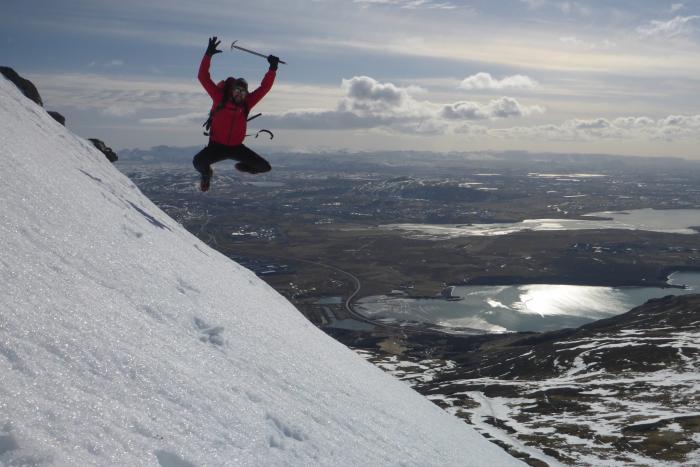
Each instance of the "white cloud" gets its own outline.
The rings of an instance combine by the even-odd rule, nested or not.
[[[503,97],[492,100],[486,104],[482,104],[474,102],[463,101],[444,106],[440,112],[440,116],[448,120],[488,120],[527,116],[536,113],[543,113],[544,109],[539,106],[524,106],[515,99],[507,97]]]
[[[398,131],[428,131],[440,125],[427,123],[435,119],[437,106],[429,102],[416,100],[412,93],[425,91],[416,87],[402,87],[389,83],[382,83],[368,76],[357,76],[350,79],[344,79],[341,86],[345,95],[338,101],[335,109],[295,109],[287,112],[267,114],[267,120],[272,119],[272,123],[279,128],[328,129],[353,129],[388,128]]]
[[[671,140],[682,138],[698,138],[698,134],[700,131],[700,115],[673,115],[660,120],[657,122],[658,130],[655,137],[660,139]]]
[[[630,140],[639,141],[662,140],[667,142],[688,139],[697,139],[700,131],[700,115],[674,115],[663,118],[653,119],[645,116],[633,117],[622,117],[611,119],[601,117],[593,119],[572,119],[559,124],[551,124],[526,127],[516,127],[501,129],[489,130],[489,135],[505,139],[522,138],[536,140],[582,142],[589,141],[598,142],[606,140]]]
[[[523,75],[512,75],[499,80],[494,78],[489,73],[481,72],[466,78],[459,84],[459,88],[469,90],[489,90],[512,89],[528,89],[536,87],[538,83],[527,76]]]
[[[411,93],[420,88],[413,87],[399,87],[391,83],[381,83],[369,76],[358,76],[341,82],[346,95],[338,104],[338,110],[342,112],[352,112],[358,115],[367,116],[373,116],[385,118],[422,118],[430,116],[432,112],[430,103],[416,100]]]
[[[347,80],[343,80],[342,86],[347,92],[347,98],[353,107],[357,105],[364,107],[365,105],[380,107],[399,107],[403,105],[411,99],[407,89],[398,87],[391,83],[380,83],[372,78],[365,76],[360,76]]]
[[[524,106],[515,99],[508,97],[500,97],[487,103],[469,102],[463,101],[447,105],[441,105],[428,101],[415,99],[414,93],[419,92],[423,94],[425,90],[415,87],[402,87],[389,83],[382,83],[368,76],[357,76],[350,79],[343,80],[342,85],[345,95],[339,101],[335,109],[298,109],[291,111],[266,115],[268,120],[272,119],[272,125],[282,128],[323,129],[359,129],[380,128],[402,133],[443,134],[452,132],[466,121],[475,120],[487,121],[525,116],[544,112],[544,108],[537,106]]]
[[[637,28],[637,31],[640,35],[648,37],[674,37],[689,32],[692,28],[692,23],[700,18],[700,16],[695,15],[691,16],[679,16],[667,21],[663,21],[653,20],[648,24]]]

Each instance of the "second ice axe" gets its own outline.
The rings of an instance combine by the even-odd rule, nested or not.
[[[237,40],[231,44],[231,45],[230,49],[233,50],[234,48],[248,53],[262,57],[267,59],[268,55],[265,55],[261,53],[256,52],[246,48],[241,47],[237,45],[236,44]],[[281,64],[285,64],[287,63],[281,60],[278,62]]]

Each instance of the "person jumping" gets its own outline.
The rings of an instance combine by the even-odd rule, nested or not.
[[[209,39],[208,46],[199,68],[198,79],[213,101],[209,119],[205,125],[209,131],[209,141],[207,146],[194,156],[193,163],[196,170],[201,174],[200,189],[204,192],[208,191],[213,173],[210,165],[228,159],[236,160],[235,168],[239,171],[254,174],[271,171],[271,165],[263,158],[243,144],[247,128],[247,119],[250,111],[271,89],[275,79],[279,61],[278,57],[271,55],[267,57],[269,68],[258,88],[249,93],[247,82],[242,78],[229,77],[215,85],[209,74],[212,56],[222,51],[217,49],[220,43],[215,36]]]

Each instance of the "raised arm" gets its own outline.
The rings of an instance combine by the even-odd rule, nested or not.
[[[214,101],[221,99],[221,91],[211,79],[209,71],[211,63],[211,58],[214,54],[222,52],[216,48],[220,43],[220,41],[217,42],[217,37],[215,36],[209,39],[209,44],[204,56],[201,61],[198,73],[198,79],[204,88]]]
[[[271,55],[267,57],[270,67],[263,79],[260,86],[252,92],[250,94],[248,98],[248,105],[249,109],[256,105],[272,88],[276,75],[276,71],[278,67],[279,58]]]

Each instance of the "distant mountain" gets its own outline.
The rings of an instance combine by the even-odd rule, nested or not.
[[[16,89],[10,82],[0,77],[0,200],[0,231],[3,245],[0,255],[0,465],[149,465],[165,467],[204,465],[425,465],[446,466],[521,465],[514,458],[403,384],[374,367],[312,325],[290,303],[250,271],[208,247],[153,204],[89,142],[74,135]]]
[[[124,149],[119,152],[120,162],[135,163],[135,162],[147,164],[168,163],[173,163],[182,164],[186,163],[190,164],[195,154],[201,150],[203,146],[185,147],[174,147],[161,145],[146,149]]]
[[[571,171],[592,173],[624,171],[654,171],[669,172],[700,169],[700,162],[668,157],[641,157],[585,154],[510,152],[490,152],[438,153],[423,151],[384,151],[362,152],[333,151],[318,153],[278,152],[266,152],[265,157],[273,162],[273,166],[306,169],[344,170],[374,172],[390,172],[411,167],[422,172],[435,171],[445,176],[461,173],[465,168],[487,172],[516,170],[520,172],[564,172]],[[121,162],[130,163],[157,164],[170,163],[190,165],[193,157],[203,147],[204,143],[200,146],[184,147],[156,146],[148,149],[123,149],[118,152]]]

